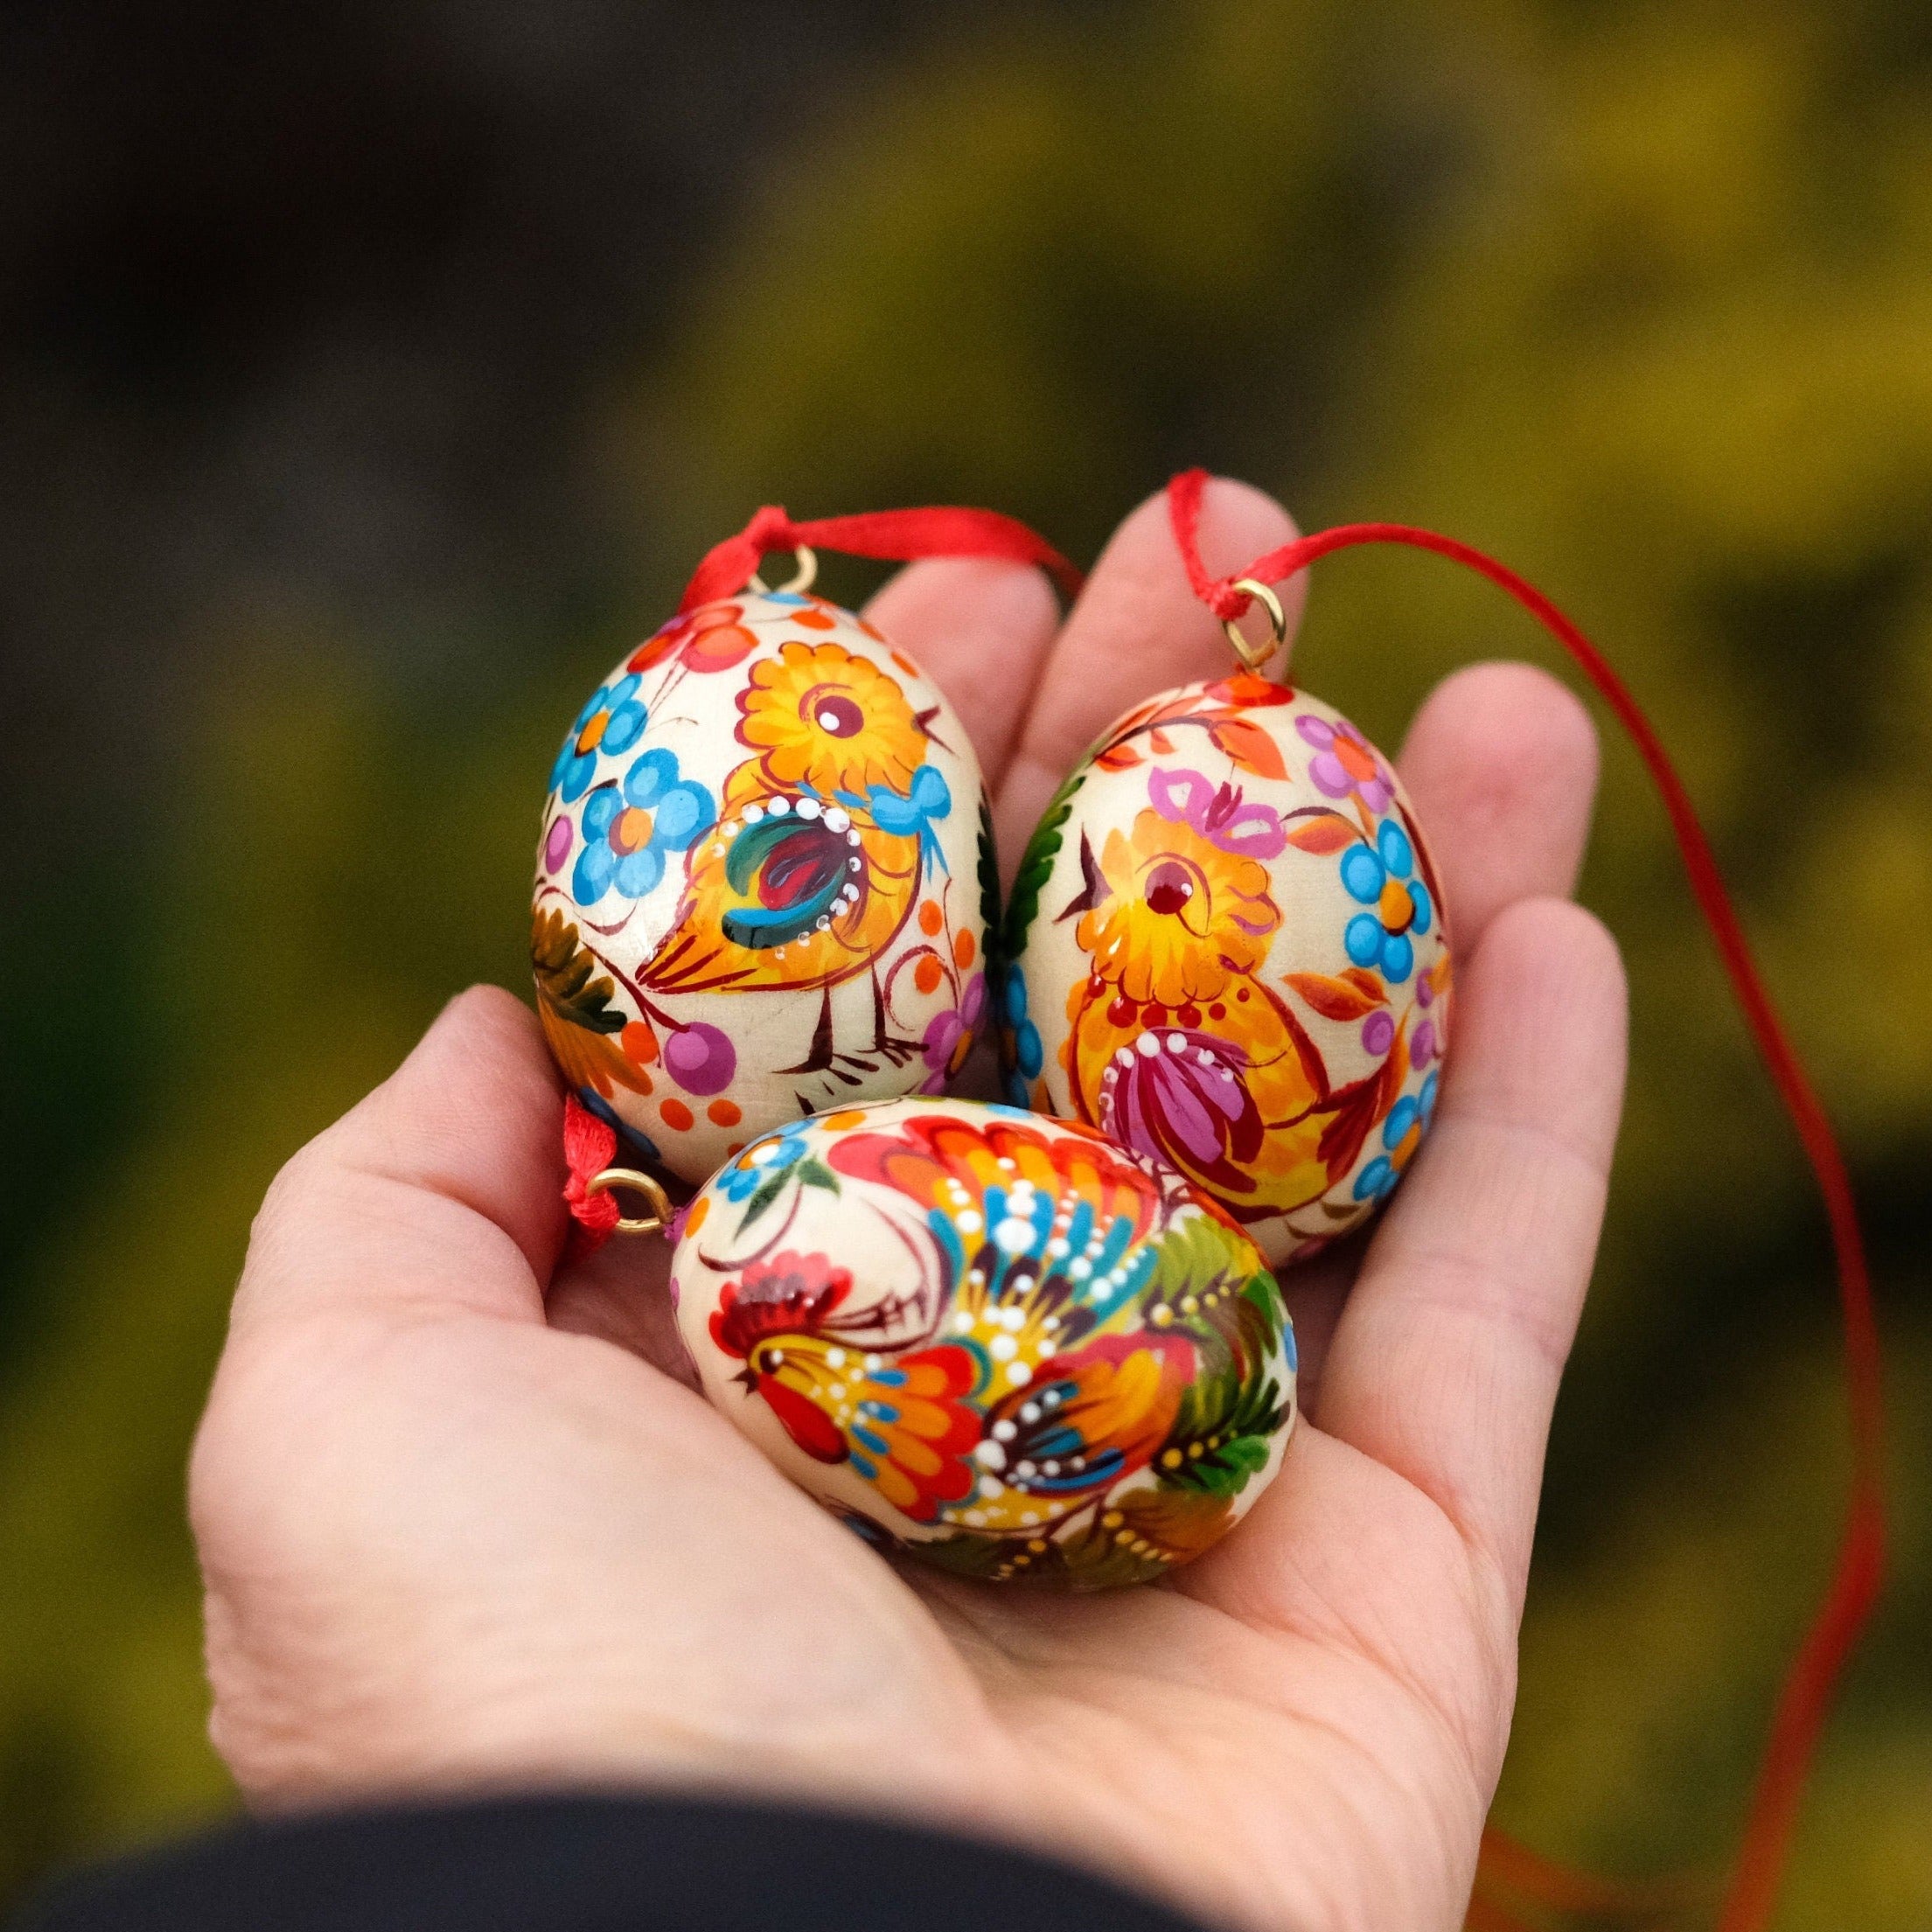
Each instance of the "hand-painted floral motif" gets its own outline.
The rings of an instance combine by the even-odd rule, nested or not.
[[[704,605],[672,619],[633,653],[625,665],[628,671],[640,673],[663,664],[674,654],[686,669],[705,675],[736,669],[757,645],[757,636],[741,622],[745,610],[740,603],[723,602]]]
[[[926,734],[896,681],[875,665],[833,642],[813,646],[792,642],[755,666],[739,702],[744,716],[739,736],[763,752],[762,765],[773,786],[804,786],[822,799],[868,792],[875,785],[894,795],[910,793],[914,772],[923,761]]]
[[[1147,782],[1151,807],[1137,814],[1129,834],[1110,832],[1100,860],[1100,875],[1059,917],[1081,911],[1076,940],[1092,959],[1094,973],[1117,987],[1124,1000],[1171,1008],[1218,996],[1232,974],[1245,973],[1259,962],[1280,917],[1268,895],[1268,872],[1259,854],[1272,857],[1281,850],[1285,839],[1278,817],[1269,807],[1247,806],[1238,787],[1216,787],[1195,771],[1170,773],[1155,767]]]
[[[620,755],[636,743],[648,723],[645,707],[634,697],[641,680],[628,673],[616,679],[593,694],[574,722],[554,764],[550,784],[566,804],[573,803],[586,792],[597,765],[599,754]]]
[[[1449,966],[1439,896],[1414,821],[1388,764],[1347,721],[1304,694],[1245,677],[1183,687],[1127,713],[1062,792],[1021,872],[1038,910],[1015,933],[1021,984],[1007,996],[1008,1092],[1043,1111],[1075,1117],[1172,1166],[1213,1196],[1277,1259],[1347,1231],[1393,1184],[1428,1119],[1419,1091],[1447,1042]],[[1403,1130],[1384,1145],[1378,1137],[1399,1116]],[[1022,1056],[1019,1027],[1035,1035]]]
[[[582,941],[578,926],[560,910],[539,907],[533,917],[532,948],[540,1023],[559,1067],[586,1104],[599,1103],[609,1118],[609,1099],[618,1088],[649,1096],[654,1085],[649,1069],[659,1057],[658,1041],[648,1027],[635,1022],[617,1002],[615,979]]]
[[[684,851],[715,822],[715,806],[705,787],[680,778],[675,753],[657,747],[642,754],[631,766],[621,784],[598,787],[584,804],[580,818],[585,843],[573,875],[572,891],[579,905],[593,905],[614,885],[624,897],[639,900],[653,890],[665,874],[665,854]]]
[[[928,1095],[943,1092],[949,1078],[961,1069],[984,1022],[988,1002],[987,975],[980,971],[967,980],[957,1007],[943,1010],[929,1022],[923,1041],[924,1057],[929,1071],[918,1091]]]
[[[726,795],[731,815],[694,860],[677,931],[652,964],[648,982],[659,993],[780,987],[807,988],[836,983],[882,954],[900,931],[928,875],[947,868],[935,827],[951,814],[951,791],[941,771],[923,760],[929,734],[892,677],[839,644],[789,644],[754,666],[738,699],[738,738],[763,756],[734,771]]]
[[[1041,1074],[1043,1064],[1043,1048],[1040,1031],[1029,1015],[1026,980],[1022,966],[1016,962],[1008,965],[1003,982],[1002,1018],[1002,1064],[1008,1098],[1015,1106],[1026,1107],[1030,1084]]]
[[[680,616],[637,650],[582,711],[557,760],[539,850],[536,911],[562,922],[636,1051],[627,1056],[569,1037],[584,1015],[567,1000],[544,1007],[560,1064],[597,1071],[578,1083],[663,1148],[666,1166],[694,1182],[759,1132],[809,1111],[929,1086],[963,1060],[985,1001],[980,901],[982,790],[972,750],[937,690],[859,617],[813,596],[747,593]]]
[[[1200,1553],[1245,1512],[1276,1470],[1294,1413],[1294,1339],[1275,1285],[1250,1240],[1164,1170],[1080,1127],[970,1104],[912,1100],[801,1122],[745,1151],[695,1203],[673,1266],[680,1324],[707,1395],[798,1482],[872,1541],[971,1575],[1092,1587],[1140,1580]]]
[[[806,1117],[787,1124],[785,1127],[744,1149],[715,1176],[713,1184],[729,1202],[744,1203],[764,1189],[769,1194],[810,1154],[814,1117]],[[748,1217],[755,1217],[760,1209],[748,1210]]]
[[[1434,913],[1428,888],[1415,876],[1414,848],[1401,825],[1388,818],[1377,829],[1374,843],[1353,843],[1345,849],[1340,861],[1342,882],[1352,899],[1374,910],[1350,917],[1343,931],[1344,946],[1351,961],[1360,968],[1378,968],[1390,983],[1398,985],[1408,979],[1414,962],[1413,939],[1427,935]]]
[[[1316,748],[1316,755],[1308,764],[1308,777],[1317,789],[1331,799],[1356,799],[1371,814],[1388,812],[1395,790],[1393,778],[1382,757],[1353,725],[1342,718],[1329,719],[1306,712],[1296,718],[1296,730],[1306,742]]]
[[[1433,1113],[1439,1083],[1438,1074],[1431,1072],[1417,1094],[1398,1099],[1382,1125],[1380,1138],[1383,1152],[1377,1154],[1356,1176],[1353,1191],[1358,1200],[1379,1199],[1390,1193],[1417,1148]]]

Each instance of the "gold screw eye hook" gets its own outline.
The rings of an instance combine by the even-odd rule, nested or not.
[[[1246,592],[1262,606],[1269,620],[1270,634],[1264,643],[1251,643],[1241,631],[1238,618],[1224,619],[1224,630],[1233,650],[1244,666],[1251,673],[1259,673],[1285,644],[1287,627],[1284,607],[1273,589],[1252,578],[1238,579],[1233,588]]]
[[[815,581],[818,561],[815,553],[809,546],[799,545],[795,550],[796,568],[792,579],[780,588],[779,595],[804,595]],[[771,596],[772,590],[757,570],[750,577],[750,586],[760,594]]]
[[[638,1170],[611,1167],[593,1175],[584,1184],[586,1196],[615,1189],[623,1189],[641,1196],[650,1207],[650,1214],[640,1217],[621,1217],[616,1224],[616,1231],[626,1234],[653,1234],[666,1230],[675,1213],[665,1189],[653,1176]]]

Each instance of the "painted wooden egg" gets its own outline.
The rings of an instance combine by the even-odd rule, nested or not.
[[[992,857],[981,778],[972,744],[938,687],[862,617],[813,596],[748,591],[680,616],[620,663],[578,714],[556,758],[542,818],[534,900],[533,954],[541,1018],[555,1058],[585,1104],[614,1123],[636,1154],[694,1184],[762,1133],[825,1106],[938,1090],[964,1058],[989,1005],[983,954]]]
[[[672,1268],[679,1323],[708,1397],[791,1478],[870,1541],[969,1576],[1092,1588],[1147,1580],[1205,1551],[1248,1510],[1277,1471],[1294,1416],[1294,1338],[1277,1286],[1250,1239],[1169,1170],[1081,1126],[969,1101],[917,1099],[803,1119],[745,1149],[697,1196],[686,1215]]]
[[[1412,810],[1387,760],[1336,709],[1294,688],[1245,673],[1164,693],[1120,717],[1058,793],[1031,840],[1008,911],[1003,1001],[1009,1095],[1028,1105],[1096,1126],[1122,1145],[1172,1164],[1244,1224],[1273,1264],[1297,1257],[1357,1225],[1394,1187],[1431,1121],[1447,1035],[1451,964],[1440,890]]]

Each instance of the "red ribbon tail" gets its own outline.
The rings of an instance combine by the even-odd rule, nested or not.
[[[1765,985],[1690,795],[1649,718],[1616,672],[1573,620],[1525,579],[1482,551],[1429,530],[1393,523],[1363,523],[1318,532],[1271,551],[1231,577],[1212,578],[1201,561],[1198,536],[1206,472],[1195,469],[1172,478],[1168,489],[1170,521],[1191,587],[1198,598],[1223,618],[1238,617],[1252,600],[1236,578],[1276,583],[1333,551],[1386,542],[1429,551],[1479,573],[1520,603],[1565,647],[1630,736],[1662,796],[1691,885],[1764,1064],[1810,1164],[1826,1209],[1833,1246],[1845,1340],[1854,1467],[1848,1516],[1828,1590],[1787,1673],[1757,1776],[1743,1839],[1718,1922],[1719,1932],[1761,1932],[1771,1918],[1806,1779],[1836,1685],[1878,1599],[1886,1560],[1880,1352],[1864,1242],[1848,1171],[1826,1115]],[[1564,1905],[1555,1888],[1519,1860],[1518,1889],[1537,1891],[1551,1905]]]
[[[582,1105],[574,1092],[565,1099],[562,1140],[568,1173],[562,1194],[573,1218],[572,1252],[578,1259],[595,1252],[614,1233],[621,1211],[616,1197],[609,1190],[589,1191],[589,1180],[614,1164],[617,1144],[616,1129]]]

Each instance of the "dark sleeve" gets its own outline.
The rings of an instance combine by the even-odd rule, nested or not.
[[[22,1932],[1200,1932],[1178,1915],[1099,1878],[1011,1849],[872,1820],[782,1809],[633,1798],[558,1796],[310,1816],[303,1819],[245,1824],[76,1874],[50,1889],[15,1924]]]

